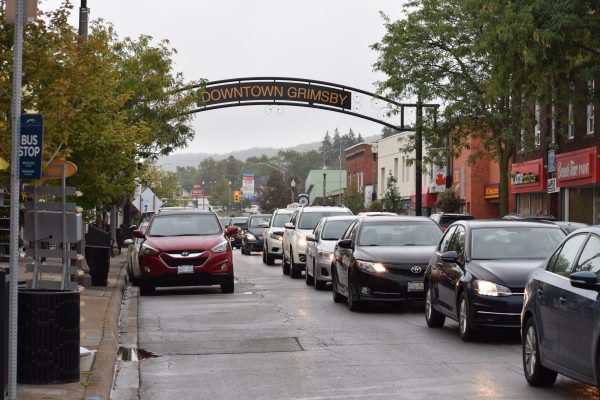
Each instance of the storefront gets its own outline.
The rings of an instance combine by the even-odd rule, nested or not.
[[[598,170],[597,147],[592,147],[575,151],[556,155],[556,186],[560,188],[561,196],[561,203],[562,219],[575,222],[580,222],[590,224],[598,224],[600,221],[598,214],[600,210],[600,186],[597,184],[599,175]]]
[[[548,214],[546,186],[546,174],[544,168],[544,162],[542,158],[538,159],[512,164],[510,179],[511,192],[516,194],[516,212],[522,215],[539,215]]]
[[[421,199],[422,203],[422,215],[427,216],[431,215],[432,212],[437,200],[437,193],[433,192],[429,186],[423,186]],[[414,211],[416,207],[416,202],[415,189],[411,192],[410,201],[410,210],[409,215],[415,215]]]

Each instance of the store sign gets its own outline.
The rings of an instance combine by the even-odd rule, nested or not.
[[[246,198],[250,196],[254,196],[254,174],[252,173],[245,173],[243,174],[242,185],[242,196],[246,197]]]
[[[537,159],[513,164],[511,170],[510,176],[510,181],[513,193],[535,192],[544,191],[545,177],[543,174],[543,159]]]
[[[557,178],[562,181],[567,180],[585,178],[591,176],[591,162],[589,154],[582,154],[578,155],[575,155],[565,160],[559,160],[557,163]]]
[[[484,198],[487,199],[495,199],[499,198],[499,184],[487,184],[485,185],[484,186]]]
[[[26,114],[21,116],[20,127],[19,160],[19,169],[20,179],[39,179],[41,176],[42,160],[42,154],[43,120],[43,116],[38,114]]]
[[[534,183],[538,182],[539,178],[539,176],[534,173],[513,172],[512,174],[511,172],[511,183],[514,185],[518,185],[525,184]]]

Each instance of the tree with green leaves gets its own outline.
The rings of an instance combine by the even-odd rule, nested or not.
[[[289,190],[286,186],[283,180],[282,174],[274,170],[269,174],[269,178],[265,186],[259,189],[259,204],[261,209],[265,212],[270,213],[277,208],[285,208],[290,201]]]
[[[397,179],[390,173],[386,181],[386,188],[383,194],[382,203],[384,210],[390,212],[394,212],[400,214],[404,213],[404,209],[399,191],[397,185]]]
[[[350,186],[346,190],[344,196],[342,200],[343,205],[350,209],[355,215],[363,211],[364,211],[364,203],[365,201],[364,194],[359,191],[357,187],[355,182],[352,182]]]

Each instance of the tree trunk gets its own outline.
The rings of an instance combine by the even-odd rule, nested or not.
[[[498,159],[499,163],[500,175],[499,194],[500,198],[499,217],[502,217],[508,213],[509,203],[509,183],[508,179],[509,173],[509,162],[511,154],[511,151],[506,149],[500,149]]]

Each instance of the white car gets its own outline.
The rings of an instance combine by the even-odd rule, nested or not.
[[[285,224],[285,229],[283,237],[283,263],[282,268],[285,275],[289,275],[293,278],[300,278],[302,272],[305,268],[306,260],[306,235],[313,232],[322,217],[342,215],[352,215],[352,211],[345,207],[313,206],[309,206],[296,209],[289,222]]]
[[[276,258],[277,259],[282,259],[283,250],[282,249],[282,243],[284,232],[284,224],[290,221],[290,219],[295,210],[291,209],[276,209],[273,213],[269,222],[268,227],[263,236],[263,262],[268,265],[273,265]]]
[[[315,229],[313,233],[306,236],[307,243],[306,252],[306,264],[305,277],[307,285],[314,285],[315,289],[320,290],[325,289],[327,282],[331,282],[331,269],[335,247],[337,242],[352,222],[356,220],[356,216],[336,216],[332,217],[323,217]]]

